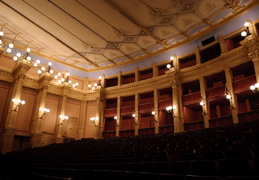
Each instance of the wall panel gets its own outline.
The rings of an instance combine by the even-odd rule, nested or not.
[[[52,94],[47,94],[45,107],[49,109],[50,109],[50,113],[46,114],[43,119],[42,122],[42,126],[41,128],[42,132],[53,133],[55,132],[55,127],[58,119],[59,113],[58,115],[59,111],[60,101],[60,97]]]
[[[26,88],[23,88],[21,96],[21,99],[26,101],[26,103],[20,107],[17,113],[16,125],[17,131],[25,132],[29,132],[30,125],[32,120],[33,111],[34,111],[35,102],[37,91],[35,90],[30,89]]]

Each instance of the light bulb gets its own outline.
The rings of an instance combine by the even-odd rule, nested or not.
[[[2,31],[0,31],[0,36],[3,36],[4,34],[4,32]]]
[[[227,94],[229,95],[226,95],[226,97],[227,99],[231,99],[231,95]]]
[[[242,38],[243,37],[247,36],[247,32],[246,31],[242,31],[241,34]]]
[[[7,53],[11,53],[12,49],[11,51],[11,48],[7,48],[6,52],[7,50]]]
[[[253,85],[251,85],[250,88],[250,90],[255,90],[255,86]]]
[[[9,48],[13,48],[15,46],[11,43],[7,46],[9,46]]]
[[[244,25],[246,27],[247,27],[251,24],[249,22],[245,22]]]
[[[27,48],[26,51],[29,52],[32,50],[29,48]]]

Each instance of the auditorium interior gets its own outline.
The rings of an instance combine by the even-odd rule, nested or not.
[[[259,0],[97,0],[0,0],[0,163],[0,180],[47,179],[68,180],[103,179],[196,180],[259,180],[259,5]]]

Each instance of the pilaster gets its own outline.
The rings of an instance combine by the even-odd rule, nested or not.
[[[11,152],[13,147],[14,136],[16,128],[15,123],[16,125],[16,121],[17,113],[19,109],[19,105],[13,102],[11,102],[13,98],[17,99],[21,99],[22,90],[24,81],[25,75],[32,66],[33,65],[29,63],[25,63],[27,62],[23,60],[18,60],[15,65],[14,70],[13,68],[12,75],[14,80],[13,85],[11,92],[11,97],[9,100],[10,102],[8,108],[7,116],[5,122],[5,126],[0,136],[0,147],[1,153]]]
[[[202,108],[203,117],[204,121],[204,126],[205,128],[209,128],[210,127],[209,122],[209,117],[210,119],[209,113],[210,115],[209,109],[209,105],[206,99],[206,86],[204,77],[200,77],[199,80],[200,84],[200,88],[201,98],[203,103]]]
[[[117,98],[117,119],[115,120],[116,122],[116,137],[119,137],[121,122],[121,108],[120,110],[121,104],[121,98],[119,95]]]
[[[135,93],[135,112],[136,116],[134,118],[135,129],[134,127],[135,131],[134,135],[135,134],[136,135],[140,134],[138,133],[139,127],[139,112],[138,114],[139,110],[139,94],[137,93]]]
[[[155,113],[154,116],[155,131],[155,134],[158,134],[159,132],[159,126],[158,111],[158,89],[154,89],[154,109],[153,109]]]
[[[248,56],[252,59],[254,66],[255,74],[256,78],[256,82],[259,83],[259,47],[256,51],[255,49],[254,51],[249,53]]]
[[[174,132],[176,133],[183,132],[184,130],[183,114],[182,107],[182,97],[180,79],[180,75],[178,70],[174,68],[171,71],[172,79],[172,97],[173,97],[172,101],[173,101],[172,103],[175,108],[173,114],[172,113],[174,120]]]
[[[226,84],[227,92],[230,96],[229,103],[230,103],[230,107],[233,121],[234,124],[239,123],[238,115],[237,102],[236,96],[235,96],[233,88],[232,80],[232,76],[230,68],[226,68],[224,69],[226,78]]]

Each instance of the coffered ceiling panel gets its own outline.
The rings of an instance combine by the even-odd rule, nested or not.
[[[224,19],[230,18],[236,14],[242,12],[248,7],[254,6],[259,1],[227,0],[122,0],[14,0],[0,0],[0,30],[4,31],[6,40],[14,43],[17,49],[24,50],[28,47],[32,48],[32,53],[50,60],[88,72],[112,68],[143,60],[150,56],[155,55],[171,48],[177,47],[182,42],[187,42],[200,37],[211,31],[218,25],[219,21],[214,22],[213,18],[218,17],[224,14]]]

